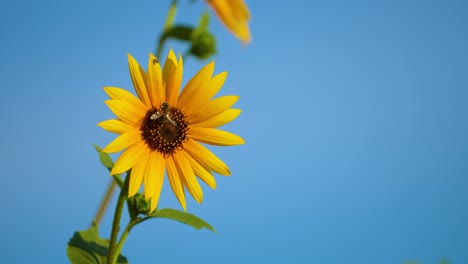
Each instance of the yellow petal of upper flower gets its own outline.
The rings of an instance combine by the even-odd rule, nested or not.
[[[179,97],[178,102],[178,106],[182,108],[183,110],[188,111],[189,107],[193,104],[199,102],[199,97],[203,96],[208,88],[209,82],[213,73],[214,69],[214,60],[200,70],[185,86]]]
[[[162,188],[164,179],[165,161],[163,156],[159,152],[154,151],[150,153],[148,163],[147,170],[145,176],[145,198],[147,199],[151,198],[150,211],[151,213],[157,206]]]
[[[118,100],[126,101],[130,103],[141,110],[142,111],[146,111],[147,107],[136,97],[133,94],[126,90],[116,87],[104,87],[105,92],[106,92],[111,99]]]
[[[108,153],[115,153],[120,151],[132,145],[141,140],[141,133],[138,129],[133,129],[119,136],[105,147],[102,151]]]
[[[209,119],[197,123],[191,124],[191,127],[198,127],[213,128],[221,126],[230,122],[237,118],[241,112],[241,110],[239,109],[228,109],[220,114],[213,117]]]
[[[166,159],[166,163],[168,174],[168,178],[172,189],[179,202],[184,209],[185,212],[186,210],[186,206],[185,195],[183,187],[180,178],[181,177],[178,172],[172,156],[170,156]]]
[[[194,139],[200,142],[213,145],[222,146],[230,146],[243,144],[246,142],[242,138],[232,133],[217,129],[209,128],[195,127],[190,130],[190,138]]]
[[[139,190],[143,181],[144,176],[148,162],[149,154],[150,153],[149,149],[145,149],[143,155],[142,153],[141,157],[136,163],[133,167],[131,171],[129,185],[128,197],[131,197],[136,194]]]
[[[218,157],[205,147],[193,140],[189,139],[184,143],[184,148],[196,161],[206,169],[217,173],[221,175],[225,175],[226,176],[230,175],[229,169],[225,163],[218,158]]]
[[[164,85],[166,89],[166,101],[171,105],[176,105],[181,85],[182,81],[183,69],[183,64],[181,55],[178,63],[174,53],[171,49],[167,58],[162,72]]]
[[[238,101],[239,97],[232,95],[230,96],[223,96],[212,100],[202,105],[195,110],[189,115],[187,117],[190,123],[196,123],[204,121],[209,119],[215,116],[220,114],[228,109]]]
[[[110,173],[112,175],[114,175],[122,173],[129,170],[131,168],[135,165],[135,164],[141,157],[147,147],[146,143],[142,141],[139,141],[124,151],[116,161]]]
[[[190,162],[186,159],[184,155],[177,151],[173,156],[175,163],[182,181],[184,185],[192,196],[193,196],[198,203],[201,203],[203,199],[203,193],[201,188],[196,178],[191,166]]]
[[[131,77],[135,90],[138,95],[140,99],[147,107],[151,107],[151,102],[147,91],[146,84],[146,75],[144,71],[135,59],[129,54],[127,54],[128,56],[128,63]]]
[[[115,100],[106,100],[105,102],[113,113],[120,119],[125,122],[129,124],[133,125],[137,123],[143,118],[146,113],[146,112],[133,106],[131,103],[125,101]]]
[[[150,53],[149,58],[148,66],[147,83],[148,93],[153,106],[158,107],[164,102],[166,98],[165,91],[163,84],[161,67],[159,62],[154,55]]]
[[[216,182],[214,176],[207,170],[191,157],[191,155],[185,152],[179,152],[184,155],[187,160],[189,161],[196,176],[206,183],[210,188],[216,189]]]
[[[248,21],[250,18],[250,13],[247,6],[243,0],[207,0],[207,2],[213,9],[218,17],[221,21],[234,35],[245,43],[250,42],[251,38],[249,29],[248,25]]]
[[[134,129],[134,126],[116,119],[109,119],[111,120],[106,120],[101,122],[98,124],[96,125],[101,127],[107,131],[112,132],[110,133],[122,134],[126,132]]]

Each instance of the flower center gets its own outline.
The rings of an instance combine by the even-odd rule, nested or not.
[[[151,151],[158,151],[166,156],[171,154],[183,144],[187,137],[188,124],[183,113],[177,107],[170,107],[168,103],[164,102],[160,108],[151,108],[146,114],[140,127],[141,135],[142,139],[146,142]]]

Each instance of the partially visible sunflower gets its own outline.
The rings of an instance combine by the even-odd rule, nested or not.
[[[250,13],[247,6],[243,0],[206,0],[208,5],[212,7],[214,11],[223,24],[238,38],[245,43],[250,42],[251,38],[248,22],[250,19]]]
[[[210,188],[217,188],[212,172],[222,175],[231,175],[228,166],[199,142],[213,145],[226,146],[243,144],[244,140],[237,135],[215,128],[234,120],[242,110],[232,108],[239,96],[223,96],[211,99],[222,87],[227,76],[226,71],[212,77],[214,69],[214,61],[201,69],[186,85],[179,95],[182,79],[183,67],[182,56],[178,60],[171,49],[162,70],[158,60],[150,53],[147,72],[145,72],[134,58],[128,54],[129,71],[138,98],[128,91],[120,88],[112,87],[103,88],[111,99],[104,102],[118,118],[101,122],[97,125],[106,130],[120,135],[102,150],[108,153],[114,153],[124,150],[111,169],[111,175],[122,173],[131,169],[129,184],[129,197],[135,195],[143,183],[145,199],[150,200],[151,212],[157,207],[166,169],[170,186],[181,205],[186,211],[185,187],[198,203],[202,203],[203,195],[197,177],[206,183]]]

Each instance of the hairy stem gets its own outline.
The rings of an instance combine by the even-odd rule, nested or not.
[[[134,225],[135,223],[132,221],[128,223],[121,236],[120,240],[117,245],[115,251],[116,261],[117,259],[117,258],[120,254],[124,244],[128,236],[131,229]]]
[[[120,222],[124,205],[127,198],[130,173],[127,173],[125,180],[120,192],[117,203],[115,211],[114,216],[112,227],[111,235],[108,254],[107,264],[112,264],[116,263],[119,253],[116,252],[116,244],[118,235],[120,228]]]

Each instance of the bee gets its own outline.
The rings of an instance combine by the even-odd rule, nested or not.
[[[155,121],[159,119],[160,118],[164,118],[169,121],[172,125],[177,126],[177,124],[170,116],[170,112],[169,103],[165,102],[163,103],[162,104],[161,109],[160,109],[154,113],[150,116],[150,120]]]

